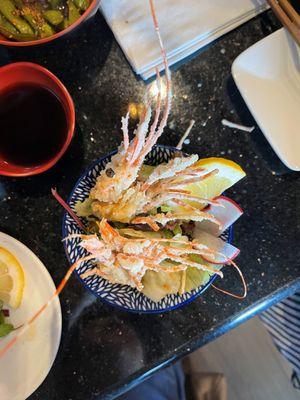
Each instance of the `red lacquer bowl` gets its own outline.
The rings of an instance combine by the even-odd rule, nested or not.
[[[52,91],[60,100],[65,110],[67,122],[67,133],[65,141],[60,148],[57,149],[57,153],[49,160],[42,164],[30,167],[26,167],[10,164],[0,157],[0,175],[13,176],[17,177],[35,175],[45,171],[52,167],[62,156],[68,148],[73,136],[75,125],[75,112],[73,100],[65,87],[59,79],[53,74],[42,66],[33,63],[23,62],[13,63],[0,68],[0,92],[13,85],[20,83],[36,84],[44,87]],[[1,140],[1,131],[0,133],[0,142]]]
[[[5,38],[4,36],[0,35],[0,45],[15,47],[21,47],[34,46],[43,44],[48,43],[61,37],[66,34],[70,32],[93,16],[96,13],[101,0],[92,0],[91,4],[86,11],[82,14],[80,18],[67,28],[49,37],[32,41],[20,42],[16,42]]]

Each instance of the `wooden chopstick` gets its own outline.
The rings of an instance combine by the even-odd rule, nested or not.
[[[293,37],[300,47],[300,16],[288,1],[289,0],[267,0],[270,6],[277,17],[287,29]]]
[[[300,16],[288,0],[278,0],[278,2],[282,8],[286,13],[291,20],[292,21],[294,22],[296,26],[300,29]]]

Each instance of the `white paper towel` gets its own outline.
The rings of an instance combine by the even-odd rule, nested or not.
[[[155,7],[161,34],[170,65],[176,63],[225,33],[243,23],[267,8],[266,0],[154,0]],[[151,15],[148,0],[102,0],[100,8],[115,36],[136,73],[147,79],[155,74],[155,67],[163,68],[160,50]]]

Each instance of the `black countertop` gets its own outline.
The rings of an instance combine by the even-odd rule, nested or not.
[[[235,225],[234,244],[242,250],[238,260],[248,282],[249,294],[244,301],[235,300],[210,289],[194,302],[181,309],[158,315],[139,315],[122,312],[103,304],[85,290],[74,276],[61,296],[63,315],[63,335],[57,359],[48,377],[30,399],[73,400],[110,399],[163,366],[187,354],[196,348],[211,340],[300,287],[299,256],[299,201],[300,185],[299,174],[289,172],[276,157],[257,127],[251,134],[223,127],[220,122],[224,118],[250,125],[255,124],[232,80],[230,70],[232,62],[242,51],[279,27],[269,11],[228,34],[203,50],[192,59],[173,70],[174,102],[168,126],[160,143],[175,145],[192,118],[197,121],[186,150],[191,153],[196,152],[202,157],[223,156],[238,162],[247,171],[247,177],[227,193],[244,208],[245,214]],[[19,179],[0,177],[0,230],[17,238],[35,252],[48,268],[57,284],[68,266],[61,242],[61,229],[62,209],[50,195],[50,188],[56,186],[63,197],[67,197],[78,177],[91,162],[116,148],[121,139],[120,120],[129,102],[141,101],[146,85],[137,79],[101,16],[97,14],[93,21],[68,39],[50,46],[16,50],[0,48],[0,61],[1,65],[20,60],[34,61],[47,67],[64,82],[74,99],[77,113],[77,125],[74,139],[66,155],[51,171],[35,177]],[[228,271],[224,284],[231,290],[240,290],[236,277]]]

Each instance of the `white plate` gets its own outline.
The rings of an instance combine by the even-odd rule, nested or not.
[[[300,49],[286,30],[282,28],[258,42],[238,56],[232,66],[232,73],[235,81],[245,101],[265,136],[281,160],[291,169],[300,171]]]
[[[30,396],[40,385],[44,380],[49,372],[57,354],[61,336],[62,320],[60,303],[57,298],[42,316],[40,316],[23,336],[19,340],[0,360],[0,400],[23,400]],[[32,251],[28,249],[25,245],[13,238],[5,234],[0,232],[0,246],[5,248],[11,252],[19,261],[23,268],[25,273],[25,286],[23,300],[19,309],[10,311],[10,319],[15,326],[21,325],[23,322],[28,320],[38,308],[48,300],[55,290],[55,286],[49,273],[43,264]],[[13,333],[5,338],[0,338],[0,349],[12,338]]]

